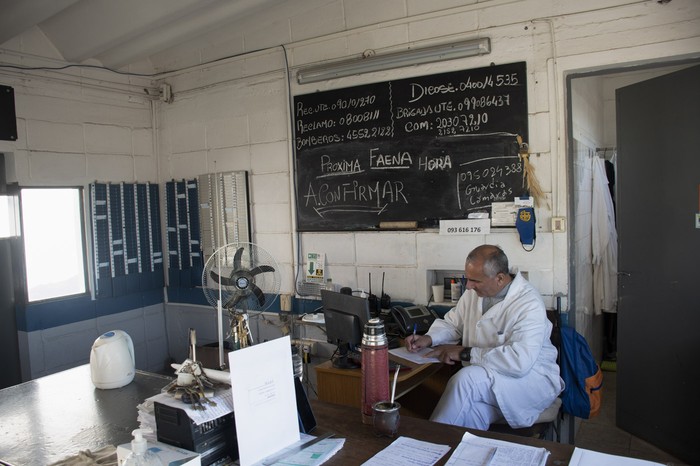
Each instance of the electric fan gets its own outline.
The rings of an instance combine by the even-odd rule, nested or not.
[[[223,354],[224,328],[222,315],[225,310],[230,318],[229,327],[230,331],[226,337],[233,339],[233,350],[251,345],[253,341],[249,326],[249,316],[263,312],[270,307],[277,297],[280,287],[279,269],[275,260],[266,250],[252,243],[228,243],[217,250],[209,258],[204,267],[202,279],[203,290],[209,304],[218,311],[219,359],[220,366],[224,367]]]

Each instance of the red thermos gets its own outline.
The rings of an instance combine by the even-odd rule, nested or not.
[[[362,357],[361,370],[362,392],[362,419],[364,424],[373,424],[372,407],[376,402],[389,400],[390,395],[388,357],[388,343],[383,322],[375,317],[365,324],[362,341]]]

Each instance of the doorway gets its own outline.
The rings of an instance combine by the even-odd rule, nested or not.
[[[617,112],[615,97],[616,90],[675,72],[694,65],[690,63],[676,64],[623,72],[616,70],[569,76],[567,86],[571,127],[569,131],[569,145],[570,149],[569,168],[570,210],[572,219],[586,215],[585,206],[590,206],[589,171],[593,159],[602,155],[597,149],[607,149],[611,155],[617,150],[618,135]],[[588,232],[574,230],[570,234],[570,256],[572,260],[570,279],[572,294],[571,300],[577,328],[588,340],[597,359],[601,360],[604,353],[604,317],[592,314],[592,296],[590,270],[590,253],[586,250],[586,236]],[[621,423],[619,400],[633,398],[631,391],[636,389],[623,382],[618,384],[618,426],[653,443],[683,458],[682,453],[673,450],[661,436],[653,432],[649,435],[630,429],[630,423],[625,424],[624,415]],[[633,345],[634,338],[618,339],[620,354],[625,354],[624,367],[618,367],[617,380],[626,380],[622,372],[632,364],[639,366],[644,365],[637,351],[625,351],[624,345]],[[637,332],[637,323],[622,319],[619,323],[620,332],[628,336]],[[625,165],[617,165],[616,183],[618,187],[626,179]],[[679,418],[678,412],[656,413],[660,416]],[[648,407],[657,402],[647,399],[645,405],[637,408],[649,411]],[[625,231],[618,231],[620,244],[624,244],[626,237]],[[591,225],[585,221],[570,222],[582,229],[581,225]],[[644,107],[646,113],[652,113],[651,107]],[[639,229],[631,233],[639,237]],[[620,211],[625,205],[617,204]]]
[[[17,212],[18,208],[17,195],[17,190],[15,186],[8,186],[0,178],[0,219],[3,223],[3,227],[0,231],[0,351],[3,356],[4,367],[0,374],[0,389],[21,383],[21,370],[15,305],[21,298],[16,273],[23,270],[20,265],[18,254],[22,246],[18,231]],[[4,161],[0,153],[0,164]]]

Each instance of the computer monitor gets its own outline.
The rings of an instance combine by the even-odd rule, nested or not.
[[[348,358],[348,352],[361,344],[362,335],[364,326],[370,319],[369,299],[340,293],[328,290],[321,290],[323,310],[328,342],[338,346],[338,356],[332,361],[335,368],[358,368],[358,364]]]

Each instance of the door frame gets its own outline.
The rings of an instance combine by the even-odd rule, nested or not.
[[[565,154],[567,185],[567,216],[571,219],[575,219],[577,211],[576,207],[577,199],[575,189],[577,184],[573,182],[576,178],[575,161],[572,94],[572,84],[575,79],[605,76],[654,70],[695,65],[700,64],[700,58],[695,57],[691,58],[684,57],[676,59],[670,58],[651,63],[637,64],[618,64],[608,67],[596,69],[595,71],[573,70],[564,71],[565,85],[566,116],[565,121],[566,139]],[[567,231],[567,254],[570,259],[568,266],[568,293],[567,325],[575,329],[577,312],[576,299],[579,292],[584,292],[584,290],[577,290],[576,283],[577,274],[576,270],[574,245],[577,231],[575,221],[569,221],[569,227]],[[569,444],[574,444],[575,428],[575,420],[574,416],[570,416],[565,426]]]

